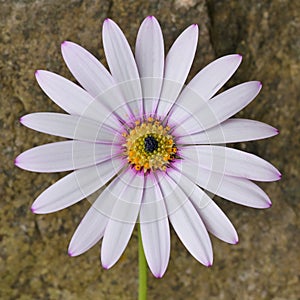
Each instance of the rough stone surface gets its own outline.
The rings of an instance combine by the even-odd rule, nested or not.
[[[99,245],[77,258],[68,258],[67,249],[72,233],[89,206],[88,202],[84,201],[58,213],[47,215],[33,215],[29,209],[32,201],[45,189],[64,174],[40,174],[23,171],[14,167],[14,158],[22,151],[36,145],[59,140],[54,137],[40,134],[21,126],[18,121],[19,117],[30,112],[41,111],[59,111],[58,107],[43,94],[34,79],[34,70],[47,69],[61,74],[73,80],[62,59],[60,52],[60,43],[65,40],[72,40],[87,48],[105,63],[101,40],[101,24],[106,17],[111,17],[120,24],[133,46],[140,21],[148,15],[156,15],[163,29],[167,49],[183,29],[194,22],[200,24],[200,38],[196,58],[191,71],[191,76],[216,57],[230,53],[242,53],[245,61],[227,86],[253,79],[261,80],[264,86],[260,96],[238,115],[263,121],[280,129],[281,135],[268,140],[236,145],[236,147],[250,151],[266,158],[276,165],[284,174],[281,182],[262,185],[273,201],[273,208],[261,211],[243,207],[218,199],[217,201],[233,222],[239,233],[240,241],[239,245],[228,245],[213,238],[214,252],[214,266],[208,269],[199,264],[189,255],[173,232],[171,258],[167,272],[161,280],[149,276],[149,299],[253,299],[293,300],[300,299],[299,264],[299,212],[300,128],[299,123],[300,33],[300,2],[287,0],[262,1],[258,0],[210,1],[183,0],[167,1],[93,1],[1,0],[0,5],[0,70],[1,74],[0,147],[0,221],[0,268],[1,272],[0,299],[14,299],[135,299],[137,295],[137,238],[134,234],[124,255],[117,265],[108,271],[100,268]]]

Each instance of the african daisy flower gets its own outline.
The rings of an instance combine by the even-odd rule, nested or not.
[[[241,63],[242,57],[235,54],[222,57],[212,62],[202,70],[184,87],[195,54],[198,38],[198,25],[191,25],[176,39],[165,58],[163,37],[158,21],[153,17],[147,17],[140,26],[137,37],[134,56],[124,35],[116,23],[109,19],[105,20],[103,26],[103,45],[110,72],[90,53],[77,44],[68,41],[62,42],[62,55],[71,72],[82,87],[52,72],[40,70],[36,72],[36,79],[44,92],[67,113],[32,113],[21,118],[22,124],[35,130],[69,139],[36,147],[19,155],[15,162],[18,167],[35,172],[50,172],[73,171],[43,192],[32,205],[32,212],[39,214],[51,213],[68,207],[102,189],[76,230],[69,245],[69,255],[76,256],[88,250],[102,239],[101,254],[102,265],[108,269],[117,262],[127,245],[136,223],[140,223],[141,236],[147,262],[154,276],[162,277],[167,268],[170,252],[170,223],[181,241],[192,255],[205,266],[212,266],[213,255],[209,232],[225,242],[234,244],[238,242],[237,233],[230,221],[211,198],[214,194],[236,203],[257,208],[266,208],[272,206],[268,196],[253,181],[274,181],[282,177],[277,169],[266,161],[252,154],[225,147],[225,143],[241,142],[266,138],[276,135],[278,131],[269,125],[256,121],[231,117],[251,102],[258,94],[262,86],[260,82],[254,81],[243,83],[216,95],[218,91],[233,74]]]

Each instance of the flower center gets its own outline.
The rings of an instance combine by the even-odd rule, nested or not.
[[[163,126],[160,121],[149,117],[141,122],[139,121],[135,121],[135,125],[131,128],[129,128],[122,134],[125,139],[124,148],[124,153],[130,165],[136,169],[137,171],[142,170],[146,173],[148,171],[154,171],[159,169],[165,171],[170,164],[177,156],[177,148],[175,144],[173,136],[169,132],[171,127],[167,126]]]
[[[146,152],[154,153],[153,152],[158,149],[158,145],[159,145],[157,140],[151,135],[147,136],[146,137],[144,140],[144,148]]]

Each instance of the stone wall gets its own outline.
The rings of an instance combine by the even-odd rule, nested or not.
[[[300,141],[299,137],[300,61],[300,4],[295,0],[238,0],[230,1],[222,0],[124,1],[114,0],[108,1],[13,0],[0,2],[0,91],[0,171],[0,221],[0,268],[1,272],[0,299],[135,299],[137,294],[137,236],[135,232],[123,257],[112,270],[101,269],[99,257],[99,245],[80,257],[70,258],[67,254],[68,244],[74,230],[89,206],[86,200],[66,210],[51,215],[33,215],[29,208],[34,199],[47,187],[64,174],[40,174],[23,171],[14,167],[14,159],[20,152],[37,145],[59,139],[35,132],[20,125],[17,119],[24,114],[39,111],[59,111],[58,107],[45,96],[36,83],[33,72],[37,69],[48,69],[73,80],[63,61],[60,52],[60,43],[65,40],[77,42],[93,53],[105,64],[105,60],[101,40],[101,27],[104,19],[110,17],[119,24],[133,46],[139,25],[146,15],[155,15],[162,26],[167,50],[181,31],[194,22],[200,25],[200,37],[196,57],[191,72],[191,76],[216,57],[231,53],[243,54],[243,63],[227,86],[250,80],[260,80],[264,83],[262,93],[238,116],[263,121],[279,129],[280,135],[268,140],[238,144],[234,146],[257,154],[271,161],[284,175],[280,182],[262,185],[274,203],[271,209],[260,211],[236,205],[220,199],[216,199],[238,230],[240,241],[239,245],[229,245],[213,238],[214,254],[214,266],[208,269],[196,262],[187,252],[173,232],[171,258],[167,273],[160,281],[149,274],[149,299],[230,299],[256,300],[260,299],[293,300],[299,299],[300,292],[299,275],[299,224],[299,199]]]

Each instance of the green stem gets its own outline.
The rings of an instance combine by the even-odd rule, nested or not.
[[[138,239],[139,259],[139,288],[138,299],[141,300],[146,300],[147,298],[147,264],[144,252],[141,235],[140,224],[138,224]]]

